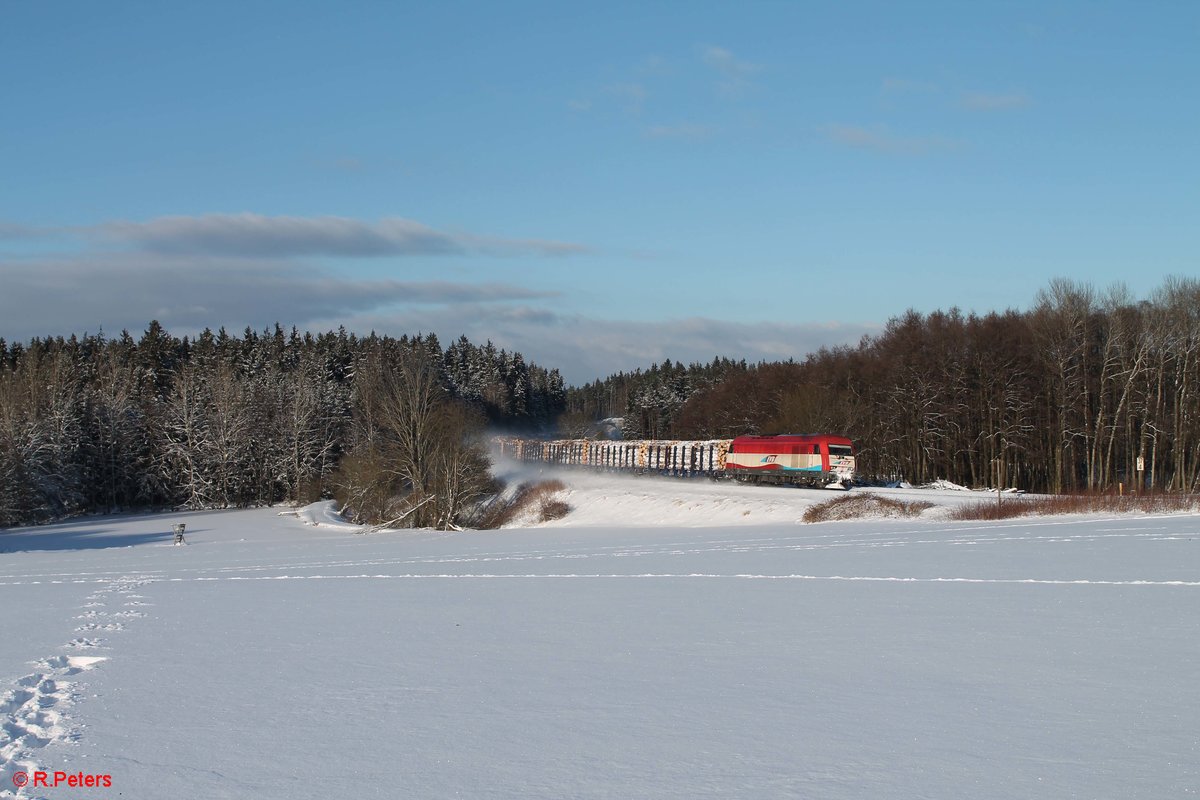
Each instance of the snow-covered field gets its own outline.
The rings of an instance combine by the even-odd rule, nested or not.
[[[414,797],[674,798],[1165,798],[1197,794],[1200,784],[1200,516],[1071,517],[996,523],[953,523],[935,519],[798,524],[805,506],[829,493],[569,473],[571,516],[550,525],[490,532],[355,534],[312,508],[299,518],[264,510],[99,518],[0,533],[0,796],[174,798]],[[110,776],[111,789],[13,787],[18,771]],[[170,545],[173,522],[187,522],[187,547]],[[959,492],[921,494],[942,504],[964,501]]]
[[[567,482],[568,490],[560,496],[574,509],[569,516],[552,524],[563,527],[704,527],[758,525],[773,523],[792,525],[800,522],[805,510],[815,503],[831,500],[843,495],[842,489],[771,488],[724,481],[714,482],[705,477],[688,479],[596,471],[585,468],[544,467],[538,464],[502,461],[497,474],[510,485],[553,478]],[[965,504],[994,501],[997,495],[958,489],[896,489],[856,488],[854,492],[877,494],[901,500],[933,502],[935,506],[926,513],[932,519],[943,517],[948,509]],[[1020,502],[1019,498],[1005,496],[1004,502]]]

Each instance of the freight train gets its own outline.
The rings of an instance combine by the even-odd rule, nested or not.
[[[706,476],[716,479],[732,479],[741,482],[787,484],[815,487],[849,487],[854,477],[856,461],[852,441],[844,436],[821,434],[742,435],[733,439],[694,441],[651,440],[617,441],[577,439],[571,440],[539,440],[502,438],[495,441],[499,455],[517,460],[683,476]]]

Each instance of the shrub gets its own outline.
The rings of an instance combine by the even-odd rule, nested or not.
[[[541,502],[539,517],[539,521],[546,522],[562,518],[566,516],[570,510],[570,506],[561,500],[546,499]]]
[[[963,521],[978,520],[997,520],[1036,515],[1055,515],[1081,513],[1176,513],[1200,510],[1200,496],[1180,494],[1113,495],[1109,494],[1072,494],[1034,497],[1005,498],[1000,502],[979,502],[954,509],[949,515],[950,519]]]
[[[919,516],[924,510],[933,507],[932,503],[921,501],[902,501],[874,494],[862,493],[855,493],[846,495],[809,507],[804,513],[803,520],[807,523],[864,518],[907,518]]]
[[[535,509],[537,521],[548,521],[562,517],[571,510],[566,503],[555,499],[554,495],[568,488],[561,480],[551,479],[520,484],[512,494],[499,493],[481,507],[474,521],[476,527],[483,529],[493,529],[500,528],[522,516],[532,515]]]
[[[388,479],[385,460],[378,449],[365,447],[344,457],[331,479],[334,496],[349,519],[358,524],[375,524],[388,518],[392,511],[395,492]]]

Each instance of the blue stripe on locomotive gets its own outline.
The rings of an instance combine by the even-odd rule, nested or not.
[[[779,465],[779,471],[815,471],[820,472],[824,471],[823,467],[820,465],[805,467],[791,467]],[[776,455],[772,454],[763,457],[760,461],[761,464],[776,463],[773,459],[777,457]]]

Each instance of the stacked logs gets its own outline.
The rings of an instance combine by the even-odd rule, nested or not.
[[[500,456],[515,460],[616,470],[627,470],[687,476],[713,474],[723,472],[731,439],[698,441],[656,440],[617,441],[578,439],[556,440],[541,440],[510,438],[496,438],[494,444]]]

